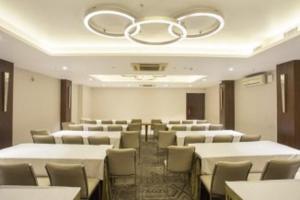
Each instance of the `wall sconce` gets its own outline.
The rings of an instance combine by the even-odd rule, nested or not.
[[[286,113],[286,74],[281,74],[280,76],[281,96],[281,101],[282,113]]]
[[[7,112],[8,108],[8,98],[9,86],[10,76],[9,72],[3,72],[3,111],[6,112]]]

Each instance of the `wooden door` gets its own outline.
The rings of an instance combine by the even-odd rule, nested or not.
[[[187,93],[186,96],[186,119],[205,119],[205,94],[203,93]]]

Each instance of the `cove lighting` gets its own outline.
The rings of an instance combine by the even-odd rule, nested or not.
[[[145,75],[101,75],[95,74],[90,76],[102,82],[115,83],[165,83],[192,83],[196,81],[200,80],[206,77],[207,76],[201,75],[167,75],[163,76]],[[145,77],[141,80],[140,77]]]

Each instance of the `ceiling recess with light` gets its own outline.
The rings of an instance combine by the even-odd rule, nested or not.
[[[155,16],[137,17],[128,10],[120,7],[112,6],[95,6],[87,11],[83,21],[86,28],[92,32],[103,37],[114,38],[125,38],[136,43],[146,45],[164,45],[174,43],[187,38],[202,38],[211,36],[217,33],[223,29],[225,23],[223,18],[219,11],[215,10],[216,9],[201,8],[180,12],[180,14],[173,17],[165,16]],[[114,16],[124,23],[120,23],[118,27],[114,27],[111,31],[109,27],[105,27],[105,16]],[[202,21],[207,25],[204,27],[194,27],[192,22],[196,20]],[[147,35],[151,35],[154,37],[147,37]]]

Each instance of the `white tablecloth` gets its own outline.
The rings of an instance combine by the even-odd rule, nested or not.
[[[91,127],[99,127],[99,126],[103,127],[104,131],[108,131],[108,126],[122,126],[122,128],[123,130],[121,131],[126,131],[128,126],[127,124],[98,124],[100,125],[94,124],[79,124],[83,126],[84,131],[88,131],[88,128]]]
[[[192,126],[204,126],[206,131],[207,129],[208,131],[210,124],[211,123],[204,123],[200,124],[167,124],[168,129],[171,130],[173,126],[185,126],[187,127],[187,131],[190,131]]]
[[[239,141],[241,136],[245,134],[236,131],[228,130],[217,130],[215,131],[178,131],[176,132],[177,140],[177,145],[182,146],[184,145],[184,139],[186,136],[190,136],[203,135],[206,137],[205,142],[207,143],[211,143],[213,139],[214,136],[219,135],[230,135],[234,136],[234,138],[233,142],[237,142]]]
[[[74,187],[48,187],[26,186],[0,186],[0,196],[1,200],[80,200],[80,188]]]
[[[245,200],[285,200],[283,199],[290,200],[299,200],[300,198],[300,180],[272,180],[270,181],[248,181],[228,182],[226,183],[229,188],[242,199]]]
[[[53,135],[55,137],[56,143],[62,143],[62,136],[82,136],[85,144],[89,144],[88,143],[87,137],[92,136],[106,136],[110,138],[110,144],[114,146],[115,148],[119,148],[120,143],[121,133],[119,132],[98,131],[74,131],[62,130],[64,131],[60,131],[52,133],[50,134]]]
[[[102,180],[103,178],[104,164],[104,160],[106,156],[106,150],[113,147],[110,145],[74,145],[52,144],[21,144],[15,146],[0,150],[0,163],[31,163],[37,176],[47,176],[47,173],[45,169],[45,164],[50,162],[61,163],[71,163],[75,164],[79,163],[85,166],[88,177],[98,178]]]
[[[250,142],[228,143],[213,143],[193,144],[189,144],[196,147],[195,151],[201,159],[201,174],[212,174],[215,164],[220,161],[251,161],[253,165],[250,173],[261,173],[263,170],[265,165],[269,160],[274,159],[289,159],[300,158],[300,151],[296,149],[270,141],[260,141],[256,142]]]

